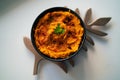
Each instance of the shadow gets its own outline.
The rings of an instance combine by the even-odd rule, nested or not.
[[[86,51],[85,51],[81,49],[81,51],[74,57],[75,65],[75,66],[79,64],[82,64],[82,61],[83,63],[85,58],[86,60],[88,56]]]
[[[39,64],[38,70],[38,74],[36,76],[35,80],[42,80],[40,79],[47,80],[56,80],[58,77],[58,80],[66,79],[68,76],[68,74],[63,71],[59,66],[50,61],[46,60],[42,60]],[[46,77],[47,74],[48,77]]]
[[[105,31],[112,29],[113,24],[110,20],[110,23],[106,24],[108,25],[102,26],[102,30],[107,30]]]
[[[23,3],[27,1],[25,0],[1,0],[0,3],[0,16],[2,16],[10,11],[14,9]]]
[[[74,77],[74,80],[79,80],[79,77],[81,80],[85,80],[86,75],[85,72],[85,67],[84,62],[86,58],[87,60],[87,52],[86,52],[82,50],[74,57],[75,66],[70,69],[68,73],[73,79]]]
[[[99,37],[95,35],[93,35],[95,41],[100,43],[104,45],[107,44],[108,44],[109,40],[109,37],[107,36],[103,37]]]
[[[35,80],[40,80],[41,74],[42,68],[43,70],[44,65],[46,62],[47,61],[44,60],[40,61],[38,65],[38,69]]]

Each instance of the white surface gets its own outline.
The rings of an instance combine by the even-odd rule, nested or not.
[[[17,0],[2,0],[4,1],[0,1],[0,80],[120,80],[120,52],[119,48],[120,42],[120,12],[120,1],[118,0],[66,0]],[[105,26],[110,28],[105,30],[109,35],[104,38],[107,40],[100,40],[96,37],[92,37],[95,41],[95,45],[93,48],[89,47],[87,53],[81,52],[81,53],[77,58],[75,67],[73,69],[69,64],[69,70],[68,74],[64,73],[62,69],[61,69],[56,65],[48,61],[42,61],[39,65],[39,72],[37,76],[32,75],[33,72],[34,58],[33,54],[24,46],[23,39],[24,36],[30,37],[30,32],[33,22],[40,12],[41,12],[46,9],[55,6],[67,6],[72,9],[79,8],[81,12],[81,16],[83,17],[85,13],[85,12],[88,8],[92,8],[94,19],[94,20],[100,17],[112,17],[111,21]]]

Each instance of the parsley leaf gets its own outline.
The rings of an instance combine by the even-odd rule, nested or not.
[[[60,24],[57,24],[57,26],[54,30],[54,33],[57,34],[62,34],[66,31],[65,30],[64,28],[61,28]]]

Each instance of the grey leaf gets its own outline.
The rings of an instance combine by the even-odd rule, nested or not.
[[[67,65],[63,62],[53,62],[56,64],[61,68],[65,71],[64,72],[68,73],[66,72],[68,72]]]
[[[88,24],[92,16],[92,10],[93,9],[89,8],[86,13],[85,16],[84,21],[86,25]]]
[[[92,45],[94,45],[94,41],[93,40],[90,36],[86,35],[86,40]]]
[[[96,25],[99,26],[103,26],[107,24],[111,19],[111,17],[103,17],[105,18],[100,18],[91,23],[90,26]]]
[[[106,36],[107,34],[107,33],[97,30],[89,28],[87,28],[88,31],[100,36]]]
[[[77,9],[76,7],[75,11],[80,17],[80,12],[78,8]]]
[[[69,64],[70,63],[72,67],[74,67],[74,63],[75,64],[73,59],[71,57],[69,60]]]
[[[84,43],[82,47],[87,53],[87,49],[88,50],[86,45]]]

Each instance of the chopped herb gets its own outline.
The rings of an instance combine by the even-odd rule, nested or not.
[[[62,34],[66,31],[65,30],[64,28],[61,28],[60,24],[57,24],[57,26],[54,30],[54,33],[57,34]]]

